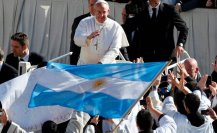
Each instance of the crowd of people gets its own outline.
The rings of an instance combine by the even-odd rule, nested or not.
[[[74,19],[72,27],[70,50],[73,51],[70,60],[70,64],[76,65],[91,64],[102,64],[115,63],[117,58],[121,52],[127,60],[137,63],[161,61],[170,61],[177,62],[176,58],[183,53],[188,34],[188,28],[185,22],[181,17],[179,11],[186,11],[193,7],[186,6],[190,2],[199,2],[195,0],[173,2],[173,6],[169,1],[151,0],[146,1],[140,0],[131,0],[127,3],[122,12],[123,20],[123,24],[121,25],[115,21],[109,14],[109,4],[104,0],[88,0],[89,13],[80,16]],[[180,62],[177,66],[180,71],[175,75],[172,68],[169,73],[165,72],[160,75],[155,81],[148,92],[143,97],[134,107],[125,119],[118,125],[115,119],[106,119],[99,116],[92,116],[83,112],[75,111],[71,119],[63,123],[58,124],[48,119],[42,126],[41,133],[102,133],[114,132],[121,133],[153,133],[213,133],[217,131],[217,57],[216,56],[212,74],[200,76],[198,62],[193,58],[187,58],[182,65]],[[32,65],[37,65],[40,67],[46,65],[46,60],[40,54],[29,51],[29,44],[28,37],[25,33],[19,32],[11,36],[11,43],[12,53],[6,56],[6,60],[4,62],[4,53],[0,48],[0,84],[5,82],[18,76],[19,64],[20,61],[28,62]],[[15,123],[8,120],[7,113],[0,103],[0,131],[3,133],[24,133],[27,132]],[[173,31],[174,27],[180,32],[176,43],[174,42]],[[208,7],[216,7],[216,1],[207,0],[205,6]]]

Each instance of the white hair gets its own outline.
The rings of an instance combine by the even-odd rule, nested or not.
[[[97,0],[95,4],[94,3],[95,7],[97,4],[105,4],[109,7],[108,1],[107,3],[105,0]]]

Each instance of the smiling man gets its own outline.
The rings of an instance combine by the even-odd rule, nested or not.
[[[29,49],[29,41],[28,37],[25,33],[19,32],[14,34],[11,36],[11,40],[12,54],[11,52],[8,56],[7,54],[6,60],[5,62],[12,66],[16,69],[18,70],[18,66],[20,61],[30,62],[31,65],[38,65],[43,63],[44,62],[45,62],[44,58],[40,55],[34,52],[30,52]]]
[[[77,29],[76,30],[74,38],[75,44],[81,47],[81,51],[80,56],[78,63],[79,65],[84,64],[94,64],[98,63],[102,64],[113,63],[115,62],[115,58],[119,55],[119,50],[123,45],[127,46],[129,45],[125,34],[121,26],[116,22],[108,17],[109,13],[109,5],[106,1],[102,0],[99,0],[95,3],[94,8],[94,12],[95,16],[91,16],[84,19],[80,22]]]

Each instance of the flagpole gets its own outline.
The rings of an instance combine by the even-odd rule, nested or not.
[[[163,73],[164,70],[165,72],[166,67],[168,67],[172,61],[173,60],[170,60],[157,76],[156,76],[152,82],[149,86],[148,89],[145,90],[137,100],[128,110],[124,115],[123,118],[121,118],[120,122],[117,124],[112,132],[113,133],[117,130],[121,123],[123,122],[124,118],[128,117],[127,116],[138,102],[149,90],[150,88],[156,80],[158,76],[162,73]]]

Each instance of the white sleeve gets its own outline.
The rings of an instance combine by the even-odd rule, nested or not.
[[[95,127],[92,125],[87,125],[86,129],[85,129],[84,133],[95,133]]]
[[[177,127],[175,121],[170,117],[166,115],[165,115],[160,119],[159,123],[160,125],[155,131],[155,133],[176,133]]]
[[[153,91],[153,88],[149,94],[150,98],[151,97],[153,104],[154,108],[161,111],[162,109],[162,103],[159,98],[159,96],[157,90],[158,89],[154,89]]]
[[[164,113],[171,117],[175,117],[174,116],[177,111],[177,109],[174,103],[174,100],[172,96],[168,96],[168,97],[165,98],[167,99],[164,99],[162,111]]]
[[[209,108],[211,106],[211,102],[207,97],[205,93],[199,90],[195,90],[194,92],[193,90],[193,94],[197,95],[199,97],[200,101],[200,106],[198,110],[200,113],[201,110],[205,110]]]
[[[28,133],[18,125],[16,123],[12,122],[11,123],[11,124],[7,132],[8,133]]]
[[[105,64],[112,63],[114,62],[116,57],[118,56],[120,51],[119,49],[121,48],[122,44],[122,33],[124,32],[122,28],[123,27],[118,26],[117,29],[117,31],[112,31],[116,33],[113,38],[110,39],[112,39],[112,43],[109,48],[107,52],[105,54],[100,60],[101,63]]]
[[[90,36],[86,33],[88,33],[87,30],[87,25],[88,25],[86,21],[82,20],[81,20],[77,28],[76,29],[74,37],[75,44],[80,47],[84,47],[87,46],[87,42],[86,39],[87,41],[87,36]]]

